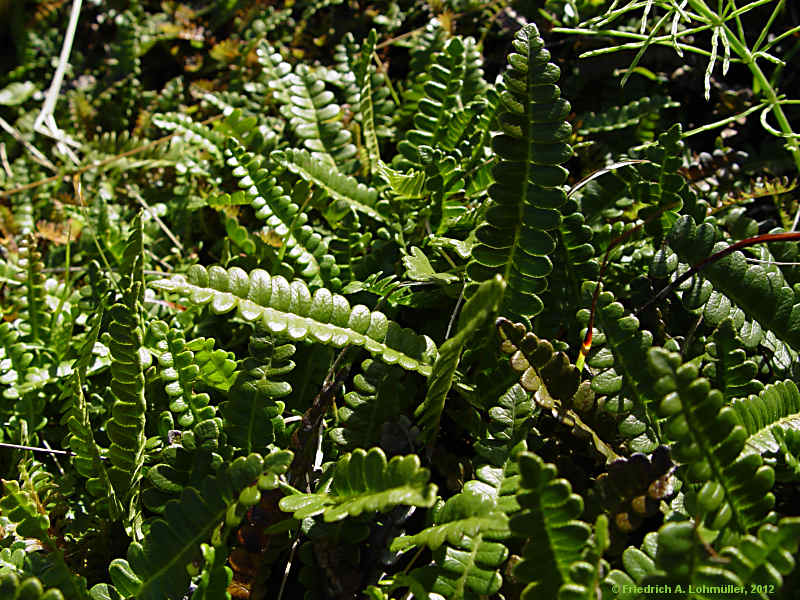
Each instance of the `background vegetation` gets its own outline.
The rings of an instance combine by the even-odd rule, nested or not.
[[[583,598],[690,597],[797,598],[800,582],[794,556],[800,541],[800,398],[797,387],[800,316],[796,183],[800,162],[798,119],[800,9],[785,0],[572,0],[471,2],[466,0],[163,1],[0,1],[3,70],[0,79],[0,296],[0,414],[0,599],[427,598]]]

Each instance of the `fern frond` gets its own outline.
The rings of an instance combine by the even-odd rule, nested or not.
[[[729,311],[732,302],[750,318],[755,319],[765,331],[770,331],[796,351],[800,350],[800,300],[796,299],[794,291],[786,282],[779,268],[774,265],[748,264],[743,253],[737,250],[704,266],[701,276],[711,282],[715,291],[726,296]],[[697,226],[691,216],[683,216],[675,224],[668,237],[668,242],[682,262],[692,265],[697,264],[712,254],[726,249],[730,246],[723,241],[715,242],[719,237],[716,226],[707,222]],[[719,297],[711,294],[707,302],[724,303]],[[715,307],[715,313],[723,310],[724,306]]]
[[[189,271],[189,281],[182,274],[152,282],[152,287],[185,295],[191,304],[201,305],[210,304],[211,311],[216,314],[223,314],[238,308],[240,315],[247,321],[260,320],[271,333],[287,333],[292,340],[310,340],[339,347],[351,344],[362,346],[388,364],[398,364],[406,369],[415,370],[425,375],[430,374],[432,361],[437,351],[430,339],[401,328],[378,311],[369,311],[363,304],[351,308],[346,298],[322,288],[316,290],[313,297],[305,284],[298,280],[291,283],[281,276],[272,277],[265,271],[256,269],[249,274],[236,266],[227,271],[219,267],[212,267],[208,270],[196,264]]]
[[[295,272],[314,285],[315,280],[329,284],[338,277],[338,268],[333,257],[329,254],[325,240],[308,225],[308,216],[300,211],[300,206],[284,193],[283,189],[264,167],[262,160],[250,153],[233,140],[229,140],[226,152],[226,164],[233,168],[233,175],[239,178],[239,185],[243,190],[242,194],[256,212],[256,216],[264,221],[281,239],[281,256],[288,260],[294,267]],[[223,205],[228,199],[227,195],[221,199]]]
[[[55,588],[51,588],[45,591],[41,581],[36,577],[29,577],[20,582],[15,573],[5,572],[0,577],[0,597],[9,600],[65,600],[61,591]]]
[[[707,345],[707,352],[712,361],[703,368],[703,375],[709,378],[723,394],[726,400],[737,398],[760,392],[765,387],[762,383],[754,378],[759,368],[754,361],[746,359],[746,353],[736,342],[736,335],[732,318],[726,318],[714,334],[714,340]]]
[[[394,420],[405,412],[409,404],[409,399],[415,397],[413,391],[414,381],[405,377],[405,372],[399,367],[368,359],[362,363],[361,372],[354,377],[353,384],[355,389],[345,394],[344,403],[337,411],[340,426],[331,430],[330,435],[335,442],[349,451],[359,447],[370,447],[379,443],[383,425]]]
[[[283,107],[282,112],[288,119],[292,128],[316,161],[329,167],[346,167],[348,163],[357,153],[356,147],[351,142],[351,133],[343,127],[341,120],[342,114],[341,107],[333,103],[334,95],[325,89],[324,81],[319,78],[305,65],[297,65],[294,73],[285,75],[289,102]]]
[[[205,125],[195,122],[190,116],[180,113],[169,113],[167,114],[157,114],[153,116],[152,121],[155,125],[167,131],[176,132],[189,143],[200,147],[206,151],[218,161],[222,161],[222,148],[224,148],[225,137]]]
[[[26,332],[26,339],[32,343],[46,345],[49,338],[49,318],[45,301],[45,292],[44,288],[45,278],[41,271],[44,267],[41,253],[36,249],[36,238],[32,234],[25,237],[20,245],[19,262],[19,267],[24,270],[24,285],[26,293],[26,305],[21,314]]]
[[[245,359],[229,393],[229,399],[221,405],[221,411],[225,424],[225,430],[233,444],[242,449],[245,453],[266,451],[267,445],[273,442],[275,425],[283,426],[281,416],[285,405],[278,400],[291,394],[292,388],[286,381],[282,381],[283,377],[294,369],[294,362],[289,359],[295,354],[295,347],[290,344],[276,345],[271,335],[265,337],[253,338],[250,345],[252,358]]]
[[[508,315],[529,318],[541,312],[544,305],[538,295],[545,289],[552,266],[548,256],[556,246],[548,231],[558,227],[561,221],[559,209],[566,200],[566,193],[562,186],[568,174],[561,165],[573,153],[566,141],[571,134],[571,126],[564,119],[570,111],[570,104],[561,98],[558,86],[559,68],[549,61],[550,56],[535,26],[529,24],[518,33],[513,43],[515,51],[508,56],[510,67],[504,76],[505,88],[500,97],[505,110],[498,117],[504,133],[493,138],[493,146],[500,159],[492,171],[495,182],[488,190],[493,203],[486,214],[486,223],[477,229],[476,236],[479,242],[473,247],[471,260],[467,267],[467,276],[473,282],[481,282],[500,272],[509,285],[501,310]]]
[[[556,352],[548,340],[541,340],[534,334],[526,330],[523,324],[511,322],[501,316],[496,323],[501,339],[501,352],[511,355],[510,362],[514,371],[520,374],[520,383],[527,392],[536,392],[536,402],[552,410],[568,409],[580,383],[580,374],[575,366],[571,364],[565,352]]]
[[[756,589],[772,586],[779,590],[784,583],[783,576],[791,573],[795,566],[798,547],[800,543],[800,519],[796,517],[786,517],[774,524],[765,524],[760,527],[756,535],[746,535],[734,545],[724,546],[720,552],[720,556],[731,561],[725,566],[737,575],[744,585],[756,584]],[[768,597],[766,591],[758,591],[762,598]]]
[[[16,536],[23,538],[32,538],[40,541],[42,545],[46,550],[48,558],[51,562],[51,567],[48,574],[48,580],[59,588],[61,592],[66,594],[67,600],[87,600],[88,596],[86,580],[82,577],[74,574],[65,561],[63,553],[49,533],[50,521],[47,514],[31,496],[31,492],[21,489],[17,481],[3,481],[4,492],[0,502],[0,511],[11,523],[15,524],[14,532]],[[28,598],[22,595],[17,598]],[[9,596],[0,596],[4,598]]]
[[[595,488],[604,510],[610,514],[611,520],[619,530],[628,533],[640,526],[645,519],[654,516],[658,511],[660,502],[670,500],[674,494],[675,490],[673,473],[674,467],[666,446],[658,446],[650,458],[641,453],[635,453],[629,458],[616,460],[608,465],[608,471],[598,476]]]
[[[278,503],[282,511],[295,513],[293,518],[302,519],[322,514],[326,523],[360,515],[365,512],[384,512],[398,505],[431,507],[436,499],[436,485],[427,483],[430,475],[428,469],[420,467],[419,459],[416,455],[396,456],[387,462],[384,452],[379,448],[373,448],[367,452],[360,448],[338,459],[334,472],[330,493],[299,494],[285,497]]]
[[[111,382],[110,389],[115,401],[112,407],[112,415],[106,424],[106,431],[111,444],[108,455],[112,466],[107,471],[117,496],[127,511],[127,519],[133,519],[138,485],[144,464],[146,403],[144,393],[145,384],[141,354],[143,334],[141,323],[141,317],[144,292],[143,259],[144,255],[141,213],[134,220],[123,256],[122,269],[125,275],[120,283],[124,290],[122,300],[108,308],[111,321],[106,339],[111,353]]]
[[[190,577],[187,566],[201,556],[201,543],[211,541],[220,523],[224,521],[227,531],[236,526],[249,508],[258,503],[261,489],[269,489],[263,476],[285,471],[288,465],[284,459],[277,465],[255,453],[245,457],[239,457],[218,475],[205,477],[199,488],[191,487],[184,488],[179,499],[168,502],[162,518],[155,519],[141,543],[133,541],[129,546],[126,559],[114,559],[108,569],[113,583],[124,597],[135,597],[139,600],[159,600],[181,597],[189,587]]]
[[[317,185],[323,189],[335,203],[339,204],[346,210],[353,210],[360,212],[381,223],[386,223],[386,217],[380,213],[376,205],[378,198],[377,190],[366,186],[350,176],[339,172],[335,166],[327,165],[323,162],[316,159],[305,150],[296,150],[288,149],[284,151],[275,151],[271,154],[270,158],[309,182]],[[335,212],[342,212],[340,208]]]
[[[685,482],[703,484],[696,493],[688,491],[695,514],[705,519],[712,529],[720,529],[727,525],[743,533],[763,521],[775,500],[770,491],[774,482],[774,471],[763,463],[760,455],[752,453],[740,458],[747,436],[746,430],[738,423],[736,410],[723,404],[722,394],[717,390],[712,390],[708,380],[699,376],[698,367],[692,363],[681,364],[680,355],[654,347],[647,353],[650,369],[658,379],[656,386],[663,397],[659,407],[660,413],[669,419],[663,429],[666,438],[676,440],[671,452],[676,460],[687,465],[680,473]]]
[[[524,452],[518,456],[521,478],[520,489],[516,498],[523,510],[510,519],[511,532],[528,540],[522,554],[523,560],[512,570],[517,579],[527,584],[521,595],[523,599],[559,597],[559,589],[572,582],[571,567],[580,560],[592,530],[585,522],[577,520],[583,509],[583,501],[579,495],[572,493],[570,484],[566,480],[556,478],[557,471],[554,465],[546,463],[535,454]]]
[[[425,400],[415,411],[414,415],[418,420],[426,438],[435,436],[445,404],[446,397],[453,383],[453,379],[460,359],[462,350],[467,341],[484,326],[487,320],[492,318],[496,313],[498,304],[503,294],[505,285],[500,276],[483,283],[465,305],[459,317],[457,333],[442,344],[437,358],[432,368]]]
[[[646,96],[621,106],[613,106],[599,113],[591,112],[581,118],[578,133],[582,136],[588,136],[596,133],[613,131],[638,125],[642,119],[651,115],[657,115],[663,110],[681,105],[667,96],[655,95],[651,97]]]
[[[412,543],[416,545],[424,544],[433,549],[434,566],[411,571],[410,576],[422,579],[433,578],[430,591],[448,598],[462,598],[471,600],[495,594],[501,588],[503,580],[499,570],[508,557],[508,547],[499,541],[509,537],[508,516],[497,508],[493,499],[469,488],[467,483],[463,492],[448,499],[437,515],[436,524],[416,535],[397,538],[391,548],[403,548]]]
[[[361,125],[369,168],[369,174],[373,174],[377,171],[380,160],[380,150],[378,144],[378,118],[386,121],[386,113],[390,111],[392,106],[386,99],[389,94],[388,89],[380,87],[380,83],[384,80],[384,75],[375,75],[371,65],[377,39],[377,34],[373,28],[360,48],[357,58],[355,45],[351,33],[345,40],[348,62],[355,79],[353,92],[348,99],[351,105],[357,108],[357,113],[353,115]],[[373,84],[377,84],[377,89],[373,93]],[[382,91],[381,97],[377,94]]]
[[[612,292],[603,290],[598,294],[595,321],[597,329],[593,329],[592,346],[586,364],[597,370],[591,381],[591,388],[594,392],[608,396],[604,403],[604,410],[620,419],[619,432],[628,440],[628,445],[631,450],[645,453],[652,452],[658,444],[654,424],[645,409],[660,396],[654,390],[655,377],[641,368],[642,357],[653,344],[652,332],[640,328],[639,319],[628,313],[623,305],[616,301]],[[594,282],[586,282],[581,289],[585,305],[589,305],[598,284]],[[584,309],[577,314],[580,321],[588,322],[590,310]]]
[[[800,393],[794,382],[789,379],[766,386],[756,395],[752,394],[745,398],[736,399],[730,404],[747,433],[746,443],[742,451],[743,455],[754,453],[762,455],[769,452],[776,452],[778,448],[773,436],[773,428],[779,428],[787,430],[800,429]]]
[[[433,63],[429,68],[427,80],[422,86],[426,96],[418,100],[417,112],[413,120],[415,128],[406,133],[406,138],[398,143],[397,150],[406,160],[406,164],[399,166],[420,165],[419,148],[423,146],[437,147],[445,151],[455,149],[454,145],[445,142],[460,139],[459,134],[450,134],[453,114],[461,110],[473,98],[464,96],[465,78],[465,65],[468,56],[472,57],[475,51],[475,42],[470,38],[463,40],[458,37],[452,37],[445,45],[442,52],[435,53]],[[471,80],[472,87],[475,88],[475,80]]]
[[[474,537],[485,532],[490,538],[503,539],[509,535],[508,522],[508,514],[498,509],[494,500],[470,489],[469,482],[464,487],[464,491],[448,499],[444,505],[436,520],[438,524],[427,528],[415,535],[398,537],[392,542],[391,551],[402,550],[412,546],[424,545],[435,551],[446,542],[452,546],[460,545],[463,536]]]
[[[196,339],[187,344],[180,330],[172,329],[164,322],[155,322],[150,324],[150,330],[157,341],[157,348],[163,352],[157,358],[169,401],[170,423],[173,415],[181,429],[192,431],[196,446],[214,449],[218,448],[218,438],[222,423],[218,417],[216,407],[210,404],[210,396],[206,393],[196,393],[194,389],[196,382],[202,381],[201,373],[205,373],[206,379],[213,378],[223,385],[225,390],[229,389],[235,364],[224,350],[208,351],[205,347],[213,348],[214,340]],[[202,350],[196,353],[191,348]],[[169,430],[175,428],[171,423]]]

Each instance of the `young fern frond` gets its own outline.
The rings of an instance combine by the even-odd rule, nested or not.
[[[501,311],[508,316],[531,318],[542,311],[543,304],[538,295],[545,290],[552,266],[548,256],[556,246],[548,231],[557,228],[561,221],[560,208],[567,199],[563,186],[569,172],[559,165],[571,156],[572,150],[566,142],[573,129],[565,120],[571,105],[561,97],[557,83],[560,73],[559,67],[549,61],[550,56],[535,26],[529,25],[517,33],[513,52],[507,57],[511,68],[504,74],[505,90],[500,94],[504,109],[498,118],[504,133],[493,138],[493,146],[500,160],[493,170],[495,182],[488,190],[493,203],[486,214],[486,222],[476,230],[478,242],[472,249],[472,259],[467,267],[467,276],[473,285],[501,273],[508,285]]]
[[[50,321],[45,303],[45,292],[44,288],[45,278],[41,271],[44,267],[41,261],[42,255],[36,248],[36,240],[33,235],[29,235],[24,238],[20,248],[19,268],[24,269],[24,282],[26,305],[21,317],[27,330],[25,337],[32,345],[46,345],[49,338],[49,329],[48,325]]]
[[[144,291],[143,260],[143,239],[141,213],[134,220],[123,257],[122,269],[125,274],[121,282],[123,293],[121,300],[108,309],[111,320],[109,330],[104,336],[110,349],[111,359],[111,382],[110,389],[114,399],[111,417],[106,423],[106,431],[111,444],[108,453],[111,466],[107,471],[116,494],[126,513],[125,518],[131,523],[137,511],[138,484],[141,477],[145,456],[145,421],[146,403],[144,390],[145,384],[141,352],[143,339],[142,318]]]

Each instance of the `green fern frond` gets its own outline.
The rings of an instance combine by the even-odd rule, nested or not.
[[[189,280],[180,275],[151,282],[152,287],[185,295],[191,304],[201,305],[210,304],[211,311],[216,314],[223,314],[238,308],[240,316],[248,321],[260,320],[269,331],[278,334],[286,333],[293,340],[310,340],[339,347],[351,344],[362,346],[388,364],[398,364],[406,369],[415,370],[425,375],[430,374],[432,361],[437,351],[430,339],[401,328],[378,311],[369,311],[363,304],[351,308],[346,298],[322,288],[316,290],[313,297],[305,284],[296,279],[291,284],[281,276],[272,277],[265,271],[256,269],[249,274],[235,266],[227,271],[215,266],[208,270],[196,264],[189,271]]]
[[[337,203],[346,210],[353,210],[360,212],[381,223],[386,223],[385,215],[381,214],[376,205],[378,198],[378,191],[357,181],[354,177],[339,172],[335,166],[326,165],[324,162],[314,159],[313,155],[304,150],[296,150],[288,149],[284,151],[274,151],[269,157],[274,161],[300,176],[305,180],[319,186],[329,195],[333,202]],[[340,208],[335,212],[342,212]]]
[[[3,481],[4,492],[0,502],[0,511],[14,526],[14,535],[21,538],[32,538],[38,540],[46,550],[51,565],[48,575],[48,581],[57,586],[68,600],[88,600],[87,584],[84,578],[73,573],[65,561],[64,556],[49,532],[50,520],[38,502],[33,499],[30,492],[21,489],[17,481]],[[23,595],[18,595],[17,598],[28,598]],[[12,596],[0,596],[6,598]]]
[[[787,380],[768,385],[755,395],[737,399],[730,404],[747,433],[746,443],[742,451],[743,455],[754,453],[762,455],[768,452],[776,452],[778,448],[773,436],[773,428],[779,428],[787,430],[800,429],[800,393],[794,382],[790,380]]]
[[[428,388],[424,401],[414,412],[425,437],[429,439],[436,435],[441,416],[444,410],[446,397],[452,385],[463,347],[472,336],[483,328],[486,322],[496,314],[498,304],[503,294],[505,286],[504,282],[499,276],[483,283],[465,305],[459,317],[457,333],[442,344],[437,358],[431,370]]]
[[[707,377],[714,383],[714,387],[722,392],[726,400],[737,398],[760,392],[764,389],[764,385],[759,381],[755,379],[758,367],[754,361],[746,359],[746,353],[737,343],[733,320],[727,317],[716,331],[713,340],[706,347],[707,352],[712,361],[703,368],[703,375]]]
[[[214,340],[199,338],[187,343],[179,329],[170,329],[165,322],[155,322],[150,325],[152,336],[157,340],[157,348],[162,352],[157,358],[166,394],[169,399],[169,418],[162,414],[161,419],[168,418],[170,422],[169,430],[174,430],[173,417],[180,429],[191,431],[197,446],[216,449],[222,422],[218,417],[216,407],[210,404],[210,396],[206,393],[195,393],[194,388],[196,383],[203,380],[201,373],[208,379],[216,380],[225,390],[229,389],[233,379],[232,374],[236,366],[227,353],[221,350],[212,351]],[[201,351],[195,353],[192,348]]]
[[[389,120],[388,115],[392,108],[391,102],[387,100],[389,89],[380,85],[386,78],[381,74],[374,74],[374,69],[371,64],[377,41],[377,34],[373,28],[356,54],[356,45],[350,33],[345,39],[345,44],[347,48],[347,66],[352,72],[355,79],[348,101],[358,111],[353,115],[361,125],[366,151],[370,174],[374,174],[378,168],[380,160],[380,150],[378,144],[378,119],[382,121],[384,131]],[[377,86],[373,92],[373,85]]]
[[[188,143],[199,146],[210,154],[218,161],[222,161],[222,150],[226,138],[205,125],[196,122],[189,116],[181,113],[155,114],[152,119],[153,124],[167,131],[176,132]]]
[[[433,566],[412,571],[409,576],[421,579],[432,578],[431,591],[446,598],[462,598],[471,600],[496,594],[504,582],[499,571],[509,554],[508,547],[499,541],[509,537],[508,517],[496,508],[494,500],[471,490],[465,484],[465,491],[449,499],[438,513],[435,525],[414,536],[397,538],[391,548],[407,546],[412,539],[415,544],[425,544],[435,550],[433,554]]]
[[[471,538],[484,534],[491,539],[504,539],[510,534],[508,526],[508,515],[497,507],[494,499],[474,490],[469,481],[464,487],[464,491],[447,500],[436,518],[437,524],[411,536],[402,536],[395,539],[391,546],[392,552],[414,546],[425,545],[434,551],[446,543],[451,546],[458,546],[463,542],[462,537],[467,536]]]
[[[409,398],[413,398],[414,381],[405,377],[405,372],[399,367],[368,359],[362,363],[361,372],[353,378],[354,389],[345,394],[344,405],[338,408],[337,416],[341,425],[331,430],[330,435],[335,442],[349,451],[359,447],[370,447],[380,442],[382,427],[388,422],[392,422],[409,408]]]
[[[20,582],[17,576],[13,573],[5,572],[0,577],[0,596],[5,600],[64,600],[64,596],[60,590],[51,587],[46,592],[41,582],[37,577],[30,577]]]
[[[281,243],[280,256],[289,261],[299,275],[314,285],[320,281],[329,284],[338,277],[339,270],[328,250],[326,241],[308,225],[308,216],[300,211],[301,207],[288,196],[264,167],[263,161],[254,155],[245,151],[243,147],[231,139],[226,149],[226,164],[233,168],[233,175],[239,178],[239,187],[243,188],[242,194],[256,212],[257,217],[266,221],[267,226],[279,236]],[[229,201],[227,195],[220,200],[224,204]]]
[[[451,117],[472,99],[464,96],[465,76],[465,65],[468,56],[473,57],[475,42],[470,38],[463,40],[459,37],[452,37],[445,45],[442,52],[436,53],[429,68],[427,79],[423,85],[425,96],[418,101],[417,113],[413,120],[415,128],[406,133],[406,138],[398,143],[397,150],[405,159],[406,164],[400,166],[419,165],[419,146],[439,147],[444,150],[452,150],[455,146],[445,144],[449,136],[451,140],[461,138],[456,134],[450,135]],[[471,81],[475,88],[475,80]]]
[[[45,292],[44,288],[45,278],[41,271],[44,267],[41,254],[36,247],[36,241],[32,234],[23,239],[20,249],[19,267],[24,270],[24,285],[26,292],[26,305],[21,317],[24,321],[26,332],[26,338],[32,343],[36,344],[41,343],[45,345],[49,337],[49,331],[48,324],[50,320],[47,314],[47,308],[45,304]]]
[[[272,479],[269,475],[284,472],[288,466],[286,459],[276,463],[255,453],[245,457],[239,457],[218,475],[205,477],[199,488],[191,487],[184,488],[179,499],[168,502],[162,518],[155,519],[141,543],[133,541],[129,546],[126,559],[114,559],[109,566],[110,578],[123,597],[135,597],[139,600],[158,600],[181,597],[189,587],[190,577],[187,566],[201,556],[201,543],[209,541],[222,534],[216,531],[222,521],[228,531],[236,526],[249,508],[258,503],[261,489],[268,489]]]
[[[373,448],[368,452],[360,448],[338,459],[329,493],[298,494],[284,497],[279,504],[282,511],[294,513],[294,518],[301,519],[322,514],[326,523],[360,515],[365,512],[384,512],[398,505],[431,507],[436,499],[436,485],[427,483],[430,475],[428,469],[420,467],[420,461],[416,455],[396,456],[387,462],[384,452],[379,448]]]
[[[717,390],[712,390],[708,380],[699,376],[698,367],[692,363],[681,364],[680,355],[654,347],[648,354],[648,361],[652,372],[658,379],[656,386],[663,398],[659,407],[660,414],[669,419],[663,428],[664,436],[675,441],[672,451],[675,460],[686,465],[680,474],[687,483],[697,483],[703,485],[697,492],[687,489],[687,502],[698,516],[704,518],[710,527],[717,530],[727,525],[743,533],[762,522],[775,500],[770,491],[774,482],[774,471],[764,464],[759,454],[750,454],[740,457],[747,438],[747,431],[741,426],[735,410],[723,404],[722,394]]]
[[[748,264],[742,251],[735,251],[704,266],[701,276],[711,282],[715,291],[726,297],[727,303],[713,293],[709,297],[708,304],[716,301],[720,305],[712,310],[719,312],[727,306],[729,312],[732,303],[743,311],[747,317],[755,319],[764,331],[770,331],[796,351],[800,350],[800,302],[796,299],[794,291],[786,282],[779,268],[774,265]],[[720,237],[715,226],[707,222],[697,226],[691,216],[683,216],[678,220],[668,236],[668,242],[682,262],[693,265],[705,259],[711,254],[727,249],[728,243],[715,241]]]
[[[559,598],[559,588],[572,582],[571,567],[581,559],[592,529],[584,522],[577,520],[583,510],[583,501],[579,495],[572,493],[570,484],[564,479],[558,479],[555,466],[546,463],[535,454],[524,452],[518,458],[521,477],[520,489],[516,498],[523,510],[510,518],[511,533],[528,539],[522,554],[523,560],[514,567],[513,574],[519,580],[527,584],[521,596],[524,600],[536,598]]]
[[[628,313],[623,305],[616,301],[613,293],[603,290],[598,296],[591,350],[585,363],[596,371],[591,380],[591,388],[595,393],[608,396],[604,402],[604,410],[620,419],[619,433],[628,440],[628,447],[633,451],[648,453],[653,451],[658,444],[655,426],[645,409],[660,396],[654,391],[655,377],[642,369],[642,357],[653,344],[652,332],[640,328],[639,319]],[[582,288],[582,295],[585,306],[590,306],[597,282],[586,282]],[[589,309],[582,309],[577,318],[585,324],[589,320]]]
[[[718,589],[731,589],[724,586],[743,586],[742,580],[721,561],[715,561],[708,555],[708,547],[700,538],[694,524],[690,521],[668,522],[656,532],[648,533],[641,548],[629,547],[623,552],[622,563],[627,573],[616,569],[610,572],[602,584],[604,593],[623,600],[632,600],[639,597],[636,587],[643,585],[669,585],[671,590],[679,586],[688,594],[690,585],[695,591],[691,596],[700,600],[710,600],[714,596],[705,590]]]
[[[221,411],[225,424],[225,429],[232,443],[247,453],[265,451],[268,445],[273,442],[275,425],[282,427],[281,415],[285,405],[278,400],[291,394],[292,388],[283,378],[294,369],[295,363],[289,359],[295,354],[295,347],[290,344],[276,345],[271,335],[265,337],[253,337],[250,346],[252,358],[245,359],[229,393],[228,400],[222,404]]]
[[[548,256],[555,249],[555,242],[548,231],[557,228],[562,220],[559,210],[566,200],[566,193],[562,186],[568,174],[560,165],[571,156],[572,150],[566,142],[573,129],[564,119],[570,111],[570,104],[561,98],[556,82],[560,74],[559,67],[549,61],[550,56],[535,26],[529,24],[518,33],[513,43],[515,51],[508,55],[510,69],[504,74],[505,90],[500,94],[504,109],[498,118],[504,133],[493,138],[493,146],[500,159],[493,171],[495,182],[488,190],[493,203],[486,214],[486,223],[477,229],[476,236],[479,242],[473,247],[471,260],[467,267],[467,276],[473,282],[481,282],[500,272],[509,285],[501,311],[510,316],[530,318],[541,312],[543,305],[538,294],[545,290],[552,266]]]
[[[651,97],[646,96],[621,106],[613,106],[599,113],[591,112],[581,118],[578,133],[582,136],[588,136],[596,133],[613,131],[637,126],[643,118],[653,115],[657,115],[663,110],[681,105],[667,96],[655,95]]]
[[[307,66],[301,64],[296,67],[295,72],[285,75],[289,102],[282,107],[282,113],[288,119],[291,127],[315,160],[329,167],[347,168],[348,163],[357,153],[356,147],[351,142],[351,133],[343,127],[341,120],[342,114],[341,107],[333,102],[334,94],[326,89],[324,81],[316,76]]]
[[[145,385],[141,352],[143,336],[141,317],[144,293],[143,259],[144,253],[141,213],[134,220],[122,260],[122,269],[125,274],[121,281],[123,292],[122,301],[111,306],[108,311],[111,318],[109,330],[104,337],[110,349],[111,359],[111,382],[110,389],[115,401],[112,407],[112,416],[106,423],[106,431],[111,444],[108,454],[111,466],[107,471],[118,498],[128,512],[127,518],[132,519],[135,512],[136,492],[145,458],[145,412],[147,407],[144,392]]]
[[[746,535],[736,543],[722,548],[719,555],[730,562],[725,566],[737,575],[744,585],[756,584],[755,588],[762,598],[769,598],[767,591],[772,585],[776,589],[780,589],[784,582],[783,577],[792,572],[796,564],[797,549],[800,544],[800,519],[796,517],[786,517],[774,524],[765,524],[760,527],[756,535]]]
[[[412,116],[417,112],[419,100],[425,96],[424,85],[430,78],[429,70],[438,53],[442,51],[449,35],[436,17],[427,22],[412,46],[410,53],[409,65],[408,84],[402,96],[396,121],[401,124],[411,120]]]
[[[695,195],[679,171],[682,165],[684,144],[681,140],[682,129],[680,124],[675,124],[667,131],[659,135],[657,143],[646,147],[639,158],[647,161],[635,164],[633,169],[620,171],[623,176],[629,176],[628,186],[631,197],[643,206],[638,210],[638,216],[645,221],[645,231],[654,237],[657,245],[663,238],[664,233],[670,230],[684,204],[691,208],[694,204]]]

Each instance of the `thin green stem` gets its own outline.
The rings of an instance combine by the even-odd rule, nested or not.
[[[700,14],[710,23],[718,23],[722,33],[726,36],[731,47],[749,69],[769,104],[781,131],[787,138],[786,146],[792,155],[796,168],[800,173],[800,144],[782,107],[777,93],[771,83],[754,58],[752,53],[745,43],[736,36],[724,23],[720,23],[719,16],[710,9],[703,0],[689,0],[690,6]]]

